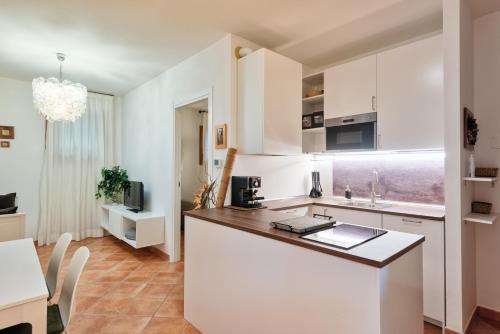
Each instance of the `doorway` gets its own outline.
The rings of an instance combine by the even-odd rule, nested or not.
[[[175,105],[175,176],[174,180],[176,180],[174,196],[173,231],[174,240],[173,250],[171,256],[171,261],[178,261],[183,259],[183,243],[184,217],[183,212],[188,211],[194,208],[193,202],[194,196],[204,184],[210,179],[212,155],[211,148],[212,143],[211,138],[212,134],[211,127],[211,94],[203,94],[197,98]]]

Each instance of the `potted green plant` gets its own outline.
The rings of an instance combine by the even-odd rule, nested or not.
[[[97,187],[97,191],[95,195],[96,199],[100,199],[103,195],[107,199],[111,199],[113,203],[119,203],[124,190],[128,188],[129,184],[128,175],[126,170],[119,167],[119,166],[115,166],[111,168],[102,168],[101,171],[102,180],[98,183]]]

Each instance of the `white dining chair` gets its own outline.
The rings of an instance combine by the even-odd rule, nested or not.
[[[63,331],[66,329],[69,324],[74,307],[75,293],[78,282],[84,267],[90,255],[90,250],[86,247],[82,245],[75,253],[72,258],[67,272],[65,275],[61,292],[58,302],[54,307],[57,311],[51,309],[52,305],[48,307],[48,325],[50,322],[49,313],[55,313],[54,316],[58,315],[60,320],[62,321]]]
[[[45,278],[47,287],[49,292],[48,300],[50,301],[53,297],[57,289],[58,277],[64,258],[65,254],[72,239],[72,233],[64,233],[58,239],[52,253],[49,263],[47,273]]]
[[[89,249],[84,246],[78,249],[73,256],[70,262],[68,270],[64,278],[61,293],[57,304],[47,306],[47,334],[59,334],[65,332],[70,322],[74,304],[76,288],[83,269],[89,257],[90,253]],[[13,326],[6,329],[0,330],[0,334],[31,334],[32,329],[30,324],[25,323]]]

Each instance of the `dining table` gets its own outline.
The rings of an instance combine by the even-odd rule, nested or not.
[[[32,325],[32,334],[46,334],[47,330],[47,303],[48,291],[40,262],[38,258],[33,238],[22,239],[0,242],[0,329],[6,328],[23,323],[28,323]]]

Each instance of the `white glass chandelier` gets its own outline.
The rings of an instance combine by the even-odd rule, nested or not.
[[[39,111],[48,121],[74,121],[82,116],[86,110],[87,98],[87,88],[79,83],[74,83],[70,81],[62,79],[62,63],[66,57],[63,53],[57,53],[57,58],[60,62],[59,75],[59,79],[53,77],[46,79],[42,77],[33,79],[32,83],[33,93],[33,101],[35,109]]]

